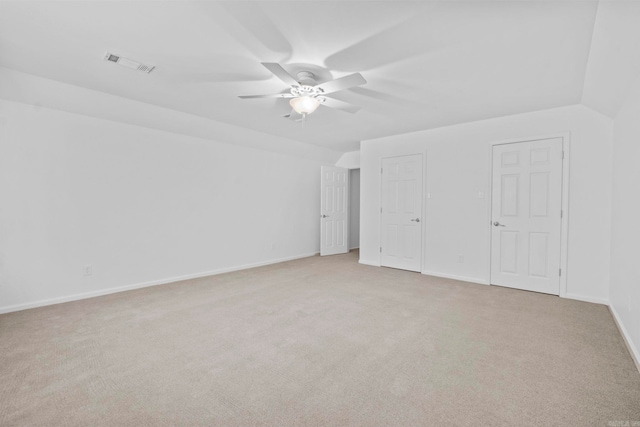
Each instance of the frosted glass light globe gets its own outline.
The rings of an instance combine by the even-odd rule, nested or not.
[[[320,104],[320,102],[316,97],[300,96],[302,97],[291,98],[290,103],[291,107],[299,114],[310,114],[316,110]]]

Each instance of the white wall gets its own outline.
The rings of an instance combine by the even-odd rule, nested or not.
[[[610,303],[635,355],[636,363],[640,362],[640,270],[638,266],[640,262],[640,191],[638,187],[640,180],[640,77],[628,91],[627,99],[614,119],[613,170],[612,220],[610,292]]]
[[[431,193],[432,199],[426,199],[425,244],[423,272],[431,274],[483,283],[489,282],[490,216],[490,143],[499,141],[539,136],[565,132],[571,132],[569,239],[569,252],[567,279],[567,297],[606,303],[608,296],[611,177],[611,120],[583,106],[573,106],[511,116],[368,141],[361,143],[361,223],[360,258],[363,263],[379,265],[380,228],[379,224],[380,162],[383,157],[426,152],[426,178],[425,193]],[[464,263],[458,263],[458,255],[464,255]],[[483,199],[478,198],[478,191],[488,196]]]
[[[360,224],[360,169],[351,169],[349,172],[349,200],[350,198],[349,207],[349,215],[350,219],[349,228],[349,248],[352,249],[359,248]]]
[[[230,269],[312,254],[319,250],[319,191],[319,161],[192,137],[9,101],[0,102],[0,312],[68,299],[83,295],[105,293],[111,289]],[[84,265],[93,265],[93,275],[84,277]]]

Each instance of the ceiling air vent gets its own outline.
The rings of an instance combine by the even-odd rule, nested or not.
[[[150,73],[155,67],[155,66],[143,64],[136,61],[118,56],[107,52],[104,57],[105,60],[116,63],[122,66],[147,73]]]

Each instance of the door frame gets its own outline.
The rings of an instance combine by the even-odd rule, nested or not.
[[[378,169],[380,170],[379,176],[378,207],[378,223],[379,237],[378,242],[380,247],[382,244],[382,201],[383,176],[382,172],[383,166],[383,160],[389,158],[403,157],[421,154],[422,156],[422,192],[420,196],[422,198],[421,215],[420,248],[420,269],[419,274],[424,274],[424,264],[426,233],[426,228],[425,224],[426,220],[426,208],[427,202],[426,198],[427,192],[427,150],[426,150],[381,157],[379,159]],[[377,266],[380,267],[382,266],[381,252],[379,252]]]
[[[487,228],[489,235],[489,244],[487,260],[489,281],[487,282],[490,286],[492,281],[491,273],[492,231],[491,233],[492,221],[493,191],[492,179],[493,171],[493,146],[536,141],[540,140],[561,138],[564,155],[562,161],[561,205],[562,213],[561,221],[560,262],[561,273],[560,278],[560,282],[559,297],[567,297],[568,259],[568,237],[569,215],[569,172],[571,152],[571,133],[567,131],[558,133],[529,137],[497,141],[490,143],[489,150],[489,162],[490,166],[489,171],[489,195]]]

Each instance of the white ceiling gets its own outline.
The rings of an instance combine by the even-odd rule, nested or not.
[[[219,2],[160,1],[43,1],[0,2],[0,66],[78,86],[282,137],[341,151],[358,150],[359,141],[424,129],[573,104],[581,103],[598,5],[597,1],[473,1],[460,2],[344,1]],[[335,97],[363,107],[356,115],[323,107],[308,117],[305,126],[279,117],[291,111],[286,99],[239,99],[236,95],[278,93],[287,87],[261,66],[260,62],[278,62],[291,71],[302,68],[294,64],[311,64],[316,71],[327,70],[334,79],[358,71],[369,81],[362,87],[339,92]],[[102,60],[106,51],[157,66],[150,75],[130,70]]]

